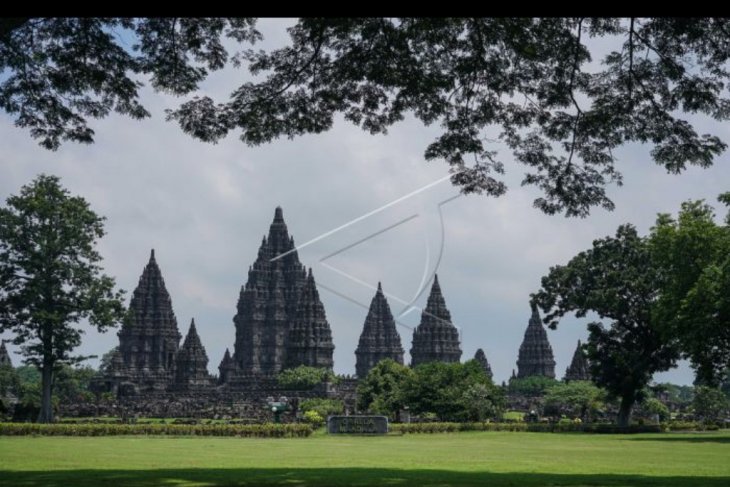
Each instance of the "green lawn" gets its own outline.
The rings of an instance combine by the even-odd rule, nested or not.
[[[246,486],[269,485],[294,486],[423,486],[478,485],[495,486],[592,485],[630,486],[641,485],[666,486],[730,486],[730,433],[617,435],[475,432],[471,433],[369,437],[335,437],[319,435],[304,439],[269,439],[136,437],[0,437],[0,485],[64,487],[69,486]]]

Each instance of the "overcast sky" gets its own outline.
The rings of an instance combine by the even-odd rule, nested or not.
[[[203,144],[183,134],[176,125],[164,121],[164,110],[185,101],[144,90],[143,102],[154,116],[141,122],[115,116],[92,123],[97,135],[95,145],[64,144],[56,153],[41,148],[5,114],[0,115],[0,197],[3,201],[42,172],[60,176],[65,187],[88,200],[96,212],[107,217],[107,235],[99,242],[105,268],[130,295],[154,247],[183,336],[193,316],[210,360],[209,369],[215,373],[226,347],[233,348],[235,332],[232,321],[239,293],[278,205],[282,206],[286,223],[297,244],[319,239],[299,252],[302,263],[313,268],[335,341],[335,372],[353,374],[357,342],[374,289],[381,280],[398,322],[404,349],[410,350],[412,327],[417,326],[435,268],[454,323],[461,329],[463,359],[471,358],[479,347],[484,349],[498,382],[509,379],[530,314],[528,299],[551,266],[563,263],[601,237],[614,233],[619,223],[632,222],[645,234],[659,212],[676,212],[683,200],[704,198],[715,205],[717,194],[729,190],[730,170],[726,153],[709,169],[691,168],[679,176],[670,175],[650,161],[648,146],[629,146],[618,152],[625,185],[608,189],[617,209],[611,213],[596,208],[586,220],[545,215],[531,206],[537,191],[519,186],[525,167],[512,164],[508,152],[502,151],[510,189],[504,197],[462,196],[444,179],[449,169],[442,161],[425,162],[423,152],[440,131],[410,118],[392,128],[387,136],[373,136],[339,119],[331,131],[250,149],[233,135],[216,145]],[[586,340],[586,321],[567,317],[556,331],[548,330],[560,378],[568,365],[578,339]],[[228,70],[213,75],[203,88],[220,101],[246,77],[245,71]],[[118,343],[115,330],[102,335],[89,330],[78,353],[102,355]],[[259,26],[267,39],[260,47],[278,45],[285,37],[281,21],[264,21]],[[655,378],[689,385],[692,371],[685,364]],[[730,129],[699,119],[700,128],[730,140]],[[12,354],[16,366],[21,357]]]

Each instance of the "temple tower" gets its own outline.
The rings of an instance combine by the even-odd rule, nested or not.
[[[130,301],[130,315],[123,323],[119,333],[119,349],[125,370],[133,381],[141,390],[152,389],[158,390],[165,389],[172,380],[176,355],[181,337],[172,307],[171,299],[156,261],[153,248],[148,263],[145,267]]]
[[[5,345],[5,340],[1,340],[3,341],[0,341],[0,366],[7,366],[12,367],[12,362],[9,354]]]
[[[332,370],[333,366],[333,355],[334,347],[331,330],[326,318],[324,307],[319,297],[314,278],[310,268],[304,287],[300,295],[294,320],[289,332],[287,354],[287,367],[289,368],[301,365],[326,368]]]
[[[411,351],[411,363],[413,367],[423,363],[434,362],[459,362],[462,352],[460,348],[459,332],[451,321],[451,317],[442,294],[437,275],[436,274],[426,306],[422,313],[420,323],[414,331]]]
[[[177,354],[176,359],[175,382],[176,386],[186,388],[192,388],[211,385],[211,377],[207,370],[208,358],[199,336],[197,332],[194,319],[193,318],[183,344]]]
[[[371,302],[356,351],[356,374],[361,379],[366,377],[369,370],[381,360],[389,358],[403,365],[403,355],[404,351],[402,347],[400,337],[396,329],[394,320],[386,298],[382,290],[382,286],[378,282],[378,289]]]
[[[230,353],[228,348],[226,348],[225,353],[220,363],[218,368],[219,372],[219,383],[226,383],[237,368],[235,362],[232,357]]]
[[[584,380],[586,381],[591,380],[588,361],[584,350],[580,340],[578,340],[578,343],[572,359],[571,363],[567,369],[563,380],[567,382],[569,381]]]
[[[480,347],[476,352],[474,358],[481,366],[485,372],[487,376],[491,379],[493,378],[493,374],[485,353]]]
[[[233,358],[242,373],[246,375],[258,375],[273,376],[282,370],[286,363],[286,350],[290,327],[294,319],[299,295],[305,283],[306,273],[304,266],[300,262],[295,247],[293,238],[289,236],[281,208],[277,206],[268,236],[263,238],[256,261],[249,269],[247,282],[240,292],[237,308],[237,313],[233,320],[236,328],[236,338]]]
[[[519,355],[517,363],[518,369],[517,377],[522,378],[532,376],[543,376],[551,378],[555,378],[555,363],[551,347],[536,306],[532,304],[532,315],[524,335],[524,338],[519,350]]]

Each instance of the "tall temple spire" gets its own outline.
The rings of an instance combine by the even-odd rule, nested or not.
[[[207,370],[208,358],[199,336],[197,332],[194,319],[192,319],[189,329],[182,346],[178,352],[176,358],[176,367],[175,382],[177,386],[189,387],[202,386],[206,386],[211,384],[211,378]]]
[[[5,345],[5,340],[1,340],[0,343],[0,366],[8,366],[12,367],[12,362],[9,354]]]
[[[458,331],[451,321],[451,316],[442,294],[437,275],[435,275],[433,283],[426,307],[421,316],[421,321],[414,331],[411,352],[411,365],[415,367],[420,364],[430,362],[459,362],[461,355],[459,336]]]
[[[564,381],[591,380],[589,369],[589,365],[582,345],[580,340],[578,340],[577,346],[572,359],[571,363],[567,369],[564,377]]]
[[[165,286],[164,280],[152,249],[149,260],[142,273],[137,287],[134,291],[129,305],[130,311],[129,317],[124,322],[118,334],[120,342],[119,349],[126,370],[134,381],[152,389],[164,389],[170,381],[175,364],[174,359],[181,336],[178,330],[170,296]]]
[[[236,328],[236,338],[233,358],[243,375],[258,375],[273,376],[282,370],[286,363],[286,351],[289,332],[295,317],[300,292],[304,285],[307,276],[304,266],[300,263],[293,238],[289,236],[282,209],[277,207],[268,234],[262,241],[257,258],[249,270],[247,283],[241,290],[237,307],[237,313],[233,320]]]
[[[476,352],[474,358],[481,366],[485,372],[487,376],[491,379],[493,378],[492,370],[486,356],[485,352],[480,348]]]
[[[301,292],[292,326],[289,332],[287,352],[287,367],[295,367],[301,365],[333,369],[333,354],[334,346],[330,327],[327,321],[324,307],[320,299],[312,272],[310,267],[306,282]]]
[[[380,360],[389,358],[403,365],[403,350],[400,338],[395,326],[395,322],[380,283],[378,283],[378,289],[371,302],[356,352],[356,373],[359,378],[364,378],[372,367],[376,365]]]
[[[525,332],[523,341],[520,347],[518,361],[517,360],[518,372],[517,377],[522,378],[532,376],[543,376],[555,378],[555,362],[553,356],[553,352],[548,339],[546,331],[543,326],[539,313],[535,304],[531,303],[532,314]]]

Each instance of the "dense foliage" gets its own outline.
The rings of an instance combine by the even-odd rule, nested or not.
[[[719,390],[715,388],[704,386],[700,386],[696,388],[693,401],[694,413],[696,418],[709,422],[715,422],[727,418],[730,413],[730,402],[726,396]]]
[[[406,406],[403,389],[406,382],[413,374],[412,370],[408,367],[398,363],[391,359],[383,359],[372,368],[364,379],[360,381],[357,387],[358,405],[359,410],[388,416],[392,420],[398,420],[399,411]]]
[[[679,173],[689,165],[709,166],[727,145],[715,135],[698,133],[685,116],[697,113],[722,122],[730,117],[730,103],[726,91],[730,53],[730,20],[722,18],[580,18],[302,18],[289,31],[289,44],[271,51],[245,50],[230,56],[224,44],[231,41],[246,45],[261,38],[253,19],[181,18],[12,18],[0,22],[0,69],[6,74],[0,84],[0,107],[51,150],[64,140],[91,143],[94,134],[86,118],[103,118],[113,111],[137,119],[150,115],[137,98],[145,76],[156,91],[195,96],[167,114],[187,133],[204,141],[216,141],[239,129],[241,141],[251,145],[329,130],[338,114],[370,133],[385,133],[389,127],[410,115],[427,125],[438,123],[443,130],[425,150],[426,159],[444,159],[454,171],[452,181],[464,191],[500,195],[508,189],[500,176],[505,170],[504,158],[495,151],[506,146],[515,161],[528,167],[522,184],[537,186],[543,193],[533,204],[546,212],[585,216],[594,205],[613,208],[605,186],[623,182],[614,151],[626,142],[650,143],[652,158],[669,172]],[[198,90],[208,73],[230,64],[247,66],[256,79],[242,84],[221,103]]]
[[[427,363],[417,366],[403,384],[403,402],[417,415],[432,413],[441,421],[481,421],[489,418],[500,417],[504,406],[504,400],[502,390],[495,386],[477,361],[471,360],[464,363],[445,363],[439,362]]]
[[[518,394],[530,396],[536,396],[543,395],[546,390],[559,383],[556,379],[543,376],[531,376],[521,378],[513,377],[509,380],[508,387],[508,391],[513,394]]]
[[[697,383],[717,387],[723,380],[730,361],[730,219],[723,225],[716,223],[713,208],[702,201],[690,201],[683,203],[676,219],[668,214],[660,214],[649,238],[655,264],[661,271],[660,291],[657,308],[658,322],[664,330],[667,338],[676,340],[681,348],[682,356],[689,359],[696,372]],[[730,192],[719,197],[726,205],[730,200]]]
[[[280,387],[293,390],[306,390],[311,389],[325,381],[333,383],[338,380],[332,371],[325,368],[320,368],[301,365],[297,367],[281,371],[277,376],[277,382]]]
[[[567,383],[559,383],[548,388],[544,397],[544,404],[545,414],[550,415],[566,415],[572,418],[579,418],[585,421],[595,419],[597,413],[605,407],[606,392],[599,388],[589,381],[571,381]]]

